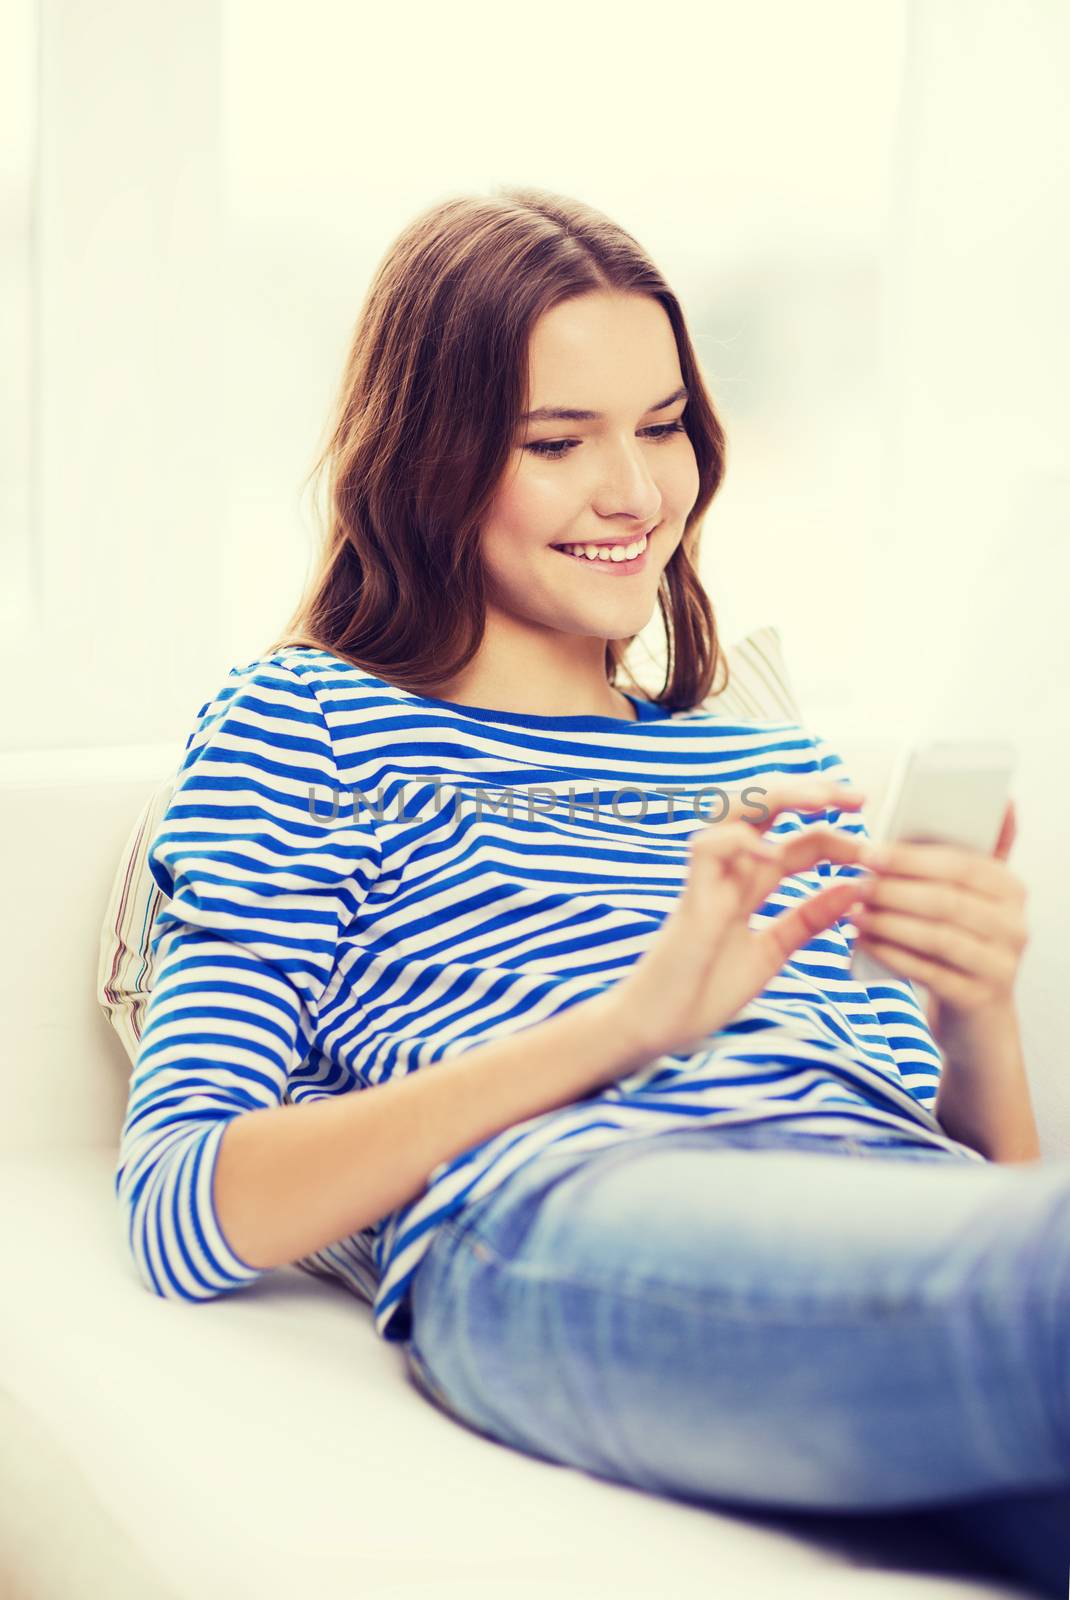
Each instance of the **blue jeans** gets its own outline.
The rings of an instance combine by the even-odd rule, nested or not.
[[[422,1393],[462,1424],[520,1451],[660,1494],[719,1506],[814,1512],[900,1512],[932,1508],[992,1564],[1063,1598],[1070,1573],[1070,1161],[983,1165],[938,1149],[825,1138],[766,1126],[672,1131],[583,1152],[552,1146],[440,1229],[413,1279],[411,1335],[403,1345],[411,1378]]]

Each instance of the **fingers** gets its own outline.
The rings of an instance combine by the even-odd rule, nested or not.
[[[767,876],[771,886],[786,874],[812,866],[822,860],[862,865],[867,841],[829,824],[808,826],[781,840],[767,838],[749,823],[737,822],[711,826],[693,835],[690,841],[690,854],[699,860],[719,864],[722,871],[740,871],[745,865]]]
[[[774,842],[764,839],[751,824],[740,822],[728,822],[710,826],[693,834],[689,841],[689,856],[699,870],[725,876],[764,864],[778,873],[782,850]]]
[[[689,844],[689,863],[684,895],[697,901],[713,894],[716,903],[723,902],[725,909],[745,907],[749,910],[757,892],[757,875],[763,866],[778,880],[781,874],[776,862],[777,851],[748,824],[738,822],[711,826],[692,835]],[[765,896],[759,895],[756,904]]]
[[[858,885],[850,879],[835,884],[780,914],[756,937],[769,951],[768,961],[774,973],[801,947],[844,915],[852,903],[858,899]]]
[[[845,811],[858,811],[864,802],[864,792],[820,774],[803,774],[796,777],[778,776],[766,784],[749,784],[730,796],[726,815],[717,821],[716,826],[725,826],[742,821],[763,832],[784,812],[789,811],[804,815],[819,813],[832,806]]]
[[[690,843],[692,862],[689,880],[702,886],[702,891],[748,915],[761,906],[784,877],[811,867],[822,860],[859,865],[865,842],[830,825],[813,825],[780,842],[766,838],[745,822],[715,825],[692,836]],[[845,903],[865,895],[870,873],[844,879],[848,893]]]
[[[1017,820],[1014,800],[1012,798],[1008,803],[998,839],[993,853],[996,859],[1003,861],[1008,860],[1017,836]]]
[[[807,868],[822,860],[834,861],[840,864],[856,864],[863,867],[867,843],[865,839],[828,824],[811,825],[779,841],[772,841],[776,860],[784,873]]]

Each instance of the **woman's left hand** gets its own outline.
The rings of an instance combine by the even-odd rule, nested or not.
[[[1009,802],[993,855],[936,843],[893,843],[862,856],[862,864],[873,871],[873,877],[860,879],[860,896],[867,908],[849,917],[858,929],[858,946],[871,952],[896,973],[924,984],[932,996],[929,1018],[934,1036],[945,1051],[969,1047],[970,1039],[995,1018],[1014,1014],[1014,990],[1022,954],[1028,943],[1025,886],[1006,864],[1017,833],[1014,801]]]

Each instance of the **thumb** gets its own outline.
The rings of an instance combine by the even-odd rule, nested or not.
[[[1004,861],[1008,859],[1017,836],[1017,829],[1015,805],[1012,798],[1008,803],[998,839],[993,854],[995,858]]]

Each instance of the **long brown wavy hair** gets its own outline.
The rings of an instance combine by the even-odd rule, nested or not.
[[[577,200],[526,187],[447,199],[417,216],[392,243],[371,284],[357,321],[326,446],[306,481],[328,479],[326,531],[306,589],[284,632],[265,653],[296,644],[324,649],[412,693],[424,693],[463,670],[481,645],[485,624],[485,581],[479,528],[511,457],[528,394],[529,341],[537,320],[552,307],[593,290],[650,294],[663,305],[671,323],[689,399],[683,420],[697,457],[700,487],[682,537],[660,579],[658,601],[666,642],[665,683],[652,698],[670,710],[692,707],[708,697],[719,662],[727,675],[712,606],[696,568],[702,518],[723,480],[725,436],[706,389],[678,300],[635,239],[606,216]],[[634,637],[606,642],[607,681],[615,687],[620,672],[636,683],[625,659]]]

